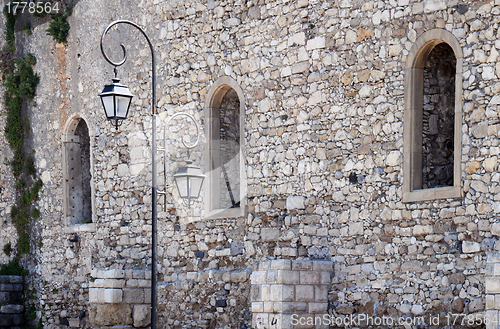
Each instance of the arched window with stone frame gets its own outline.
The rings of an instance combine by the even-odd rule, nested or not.
[[[89,130],[86,121],[77,115],[70,120],[63,136],[63,168],[64,190],[64,209],[67,225],[88,224],[93,222],[92,194],[91,179],[92,181],[91,168],[91,154]]]
[[[407,58],[405,77],[404,147],[404,160],[403,201],[408,202],[461,197],[461,144],[462,104],[462,78],[463,56],[459,43],[451,33],[443,29],[433,29],[422,34],[415,42]]]
[[[244,153],[245,149],[244,126],[245,102],[242,89],[232,78],[226,76],[219,79],[213,84],[208,93],[205,103],[205,124],[207,140],[205,155],[205,165],[207,178],[205,188],[205,210],[207,218],[230,218],[239,217],[245,215],[246,196],[245,161]]]

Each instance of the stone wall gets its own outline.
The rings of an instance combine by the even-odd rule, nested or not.
[[[129,117],[117,131],[106,122],[97,95],[113,76],[112,66],[103,59],[98,44],[102,31],[114,18],[130,19],[145,27],[157,51],[159,124],[175,113],[185,110],[201,122],[210,88],[221,76],[231,78],[244,91],[245,120],[240,129],[245,132],[246,213],[238,218],[205,219],[203,197],[189,207],[178,200],[171,176],[186,156],[178,133],[169,134],[167,205],[158,215],[159,313],[161,325],[220,328],[233,325],[252,325],[250,272],[266,260],[324,259],[334,261],[335,271],[328,297],[328,313],[345,316],[361,313],[380,316],[417,316],[449,313],[483,314],[485,310],[485,282],[486,252],[500,250],[498,219],[500,212],[498,158],[500,152],[498,111],[500,84],[498,29],[500,14],[500,1],[319,1],[315,0],[221,1],[121,1],[114,3],[82,0],[77,3],[69,20],[72,27],[67,45],[56,45],[45,33],[47,22],[35,26],[32,36],[17,35],[26,40],[25,50],[35,54],[41,79],[36,98],[37,108],[30,112],[37,170],[45,185],[39,204],[42,214],[38,222],[42,233],[37,244],[36,288],[47,328],[58,328],[69,319],[79,319],[78,326],[88,328],[91,304],[114,305],[106,302],[90,302],[91,271],[148,269],[150,265],[151,217],[151,181],[150,54],[140,33],[125,26],[113,31],[105,48],[117,58],[122,54],[118,43],[126,43],[128,60],[119,70],[119,76],[135,95]],[[461,197],[417,202],[403,202],[402,180],[411,174],[403,171],[403,116],[407,56],[420,35],[434,29],[445,29],[454,35],[463,52],[462,91],[463,110],[459,132],[462,144],[460,157]],[[62,157],[62,138],[72,117],[84,117],[90,133],[92,197],[95,223],[73,226],[65,221]],[[8,217],[14,182],[2,177],[0,246],[16,238]],[[206,136],[192,154],[196,163],[203,165]],[[1,162],[2,173],[9,169]]]
[[[95,326],[102,327],[121,325],[132,325],[136,328],[147,327],[151,322],[151,272],[140,270],[93,270],[91,274],[92,278],[89,287],[90,311],[90,323]]]
[[[272,261],[263,261],[258,264],[258,269],[252,273],[251,281],[252,285],[252,311],[253,315],[252,326],[256,328],[293,328],[292,315],[305,318],[328,314],[328,293],[330,289],[333,272],[333,262],[329,261],[293,260],[274,260]],[[322,328],[325,326],[317,326]]]
[[[19,276],[0,275],[0,328],[4,329],[20,329],[24,324],[24,306],[22,305],[23,301],[23,278]]]

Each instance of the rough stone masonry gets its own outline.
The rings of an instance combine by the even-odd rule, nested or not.
[[[164,328],[278,328],[268,314],[327,314],[338,318],[362,315],[397,318],[425,318],[422,327],[431,327],[429,319],[439,317],[439,328],[459,328],[447,322],[450,314],[459,314],[478,327],[498,328],[498,254],[500,250],[499,96],[500,88],[500,1],[446,0],[340,0],[162,1],[154,0],[102,2],[79,0],[69,18],[71,28],[67,45],[57,44],[45,33],[48,20],[26,17],[37,23],[29,37],[17,26],[16,38],[19,52],[32,52],[38,60],[35,69],[41,77],[34,105],[28,111],[37,172],[45,184],[38,204],[41,211],[29,261],[28,286],[37,290],[38,313],[47,328],[148,327],[149,321],[151,222],[151,55],[142,34],[130,27],[120,26],[108,34],[105,49],[117,61],[122,55],[119,43],[125,44],[128,59],[117,75],[135,94],[129,116],[117,130],[106,121],[98,95],[113,76],[113,67],[103,59],[98,42],[106,26],[115,19],[128,19],[141,25],[153,42],[157,58],[159,130],[173,113],[186,112],[194,116],[204,130],[201,144],[191,152],[191,159],[209,174],[200,197],[189,206],[180,201],[172,176],[188,157],[180,140],[195,129],[181,120],[167,130],[166,159],[167,188],[166,209],[161,197],[158,218],[158,260],[159,324]],[[66,141],[78,119],[86,122],[89,136],[91,223],[75,222],[68,208]],[[9,214],[15,198],[13,175],[6,161],[0,161],[0,247],[17,239]],[[213,131],[219,123],[219,136],[238,131],[240,152],[218,166],[210,164],[215,160]],[[218,187],[224,193],[238,185],[239,206],[221,193],[227,207],[210,217],[208,201]],[[287,283],[287,297],[271,269],[272,264],[292,264],[286,270],[298,280]],[[221,100],[227,92],[237,95],[241,110],[221,109]],[[329,277],[323,270],[293,268],[293,264],[312,264],[333,263]],[[0,141],[2,158],[13,156],[2,134]],[[281,295],[266,296],[264,285]],[[227,181],[220,168],[231,165]],[[315,280],[301,283],[302,274]],[[0,115],[0,128],[5,127],[5,117]],[[0,262],[11,258],[0,252]],[[294,326],[282,320],[282,328]]]

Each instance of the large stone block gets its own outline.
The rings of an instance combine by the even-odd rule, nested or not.
[[[130,325],[133,323],[132,314],[132,310],[129,304],[95,304],[90,307],[89,311],[89,315],[90,323],[94,325],[103,326]]]
[[[151,322],[151,307],[148,305],[135,305],[133,308],[133,323],[134,327],[144,327],[148,326]]]

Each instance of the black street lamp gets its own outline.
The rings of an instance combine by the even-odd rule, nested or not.
[[[133,22],[125,20],[117,20],[108,25],[104,31],[101,38],[101,51],[104,57],[110,64],[114,66],[115,77],[111,85],[106,85],[103,91],[100,95],[106,116],[117,129],[123,120],[127,117],[133,95],[125,85],[119,83],[120,79],[117,79],[117,67],[123,65],[126,60],[126,50],[123,44],[120,45],[123,51],[123,59],[118,62],[113,62],[106,54],[103,47],[105,36],[111,27],[121,23],[130,25],[138,29],[146,38],[150,48],[152,57],[152,97],[151,101],[152,129],[152,245],[151,250],[152,258],[151,275],[152,279],[151,286],[151,329],[157,329],[157,272],[156,268],[157,230],[157,171],[156,154],[157,150],[156,135],[156,81],[155,54],[153,45],[143,29]],[[193,166],[189,160],[187,166],[179,169],[174,177],[181,197],[190,199],[198,197],[200,193],[202,184],[205,177],[199,168]],[[199,128],[197,123],[191,115],[184,113],[175,113],[168,121],[165,128],[165,131],[172,118],[179,116],[187,116],[195,123],[198,135],[196,143],[192,145],[188,145],[183,141],[184,146],[190,149],[195,147],[199,141]],[[166,194],[166,190],[159,193]]]

